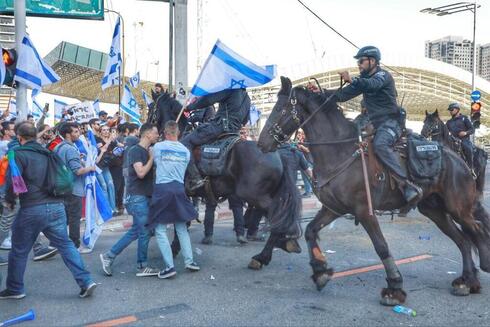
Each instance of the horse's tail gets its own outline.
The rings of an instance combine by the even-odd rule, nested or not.
[[[476,153],[476,163],[475,161],[476,167],[477,176],[476,183],[476,188],[480,195],[480,196],[483,195],[484,188],[485,182],[486,167],[488,156],[488,154],[483,149],[477,148]]]
[[[302,237],[302,231],[299,219],[301,215],[302,207],[301,197],[294,181],[287,172],[289,167],[285,166],[276,193],[274,194],[272,203],[268,210],[268,214],[271,232],[275,234],[285,234],[286,237],[296,239]]]

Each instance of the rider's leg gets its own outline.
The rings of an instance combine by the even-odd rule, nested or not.
[[[401,133],[401,129],[397,121],[393,120],[388,120],[378,127],[373,141],[374,151],[379,159],[386,166],[398,177],[397,180],[403,190],[405,199],[408,203],[412,203],[418,201],[422,195],[422,190],[408,180],[406,172],[402,168],[400,164],[399,157],[395,152],[393,148]]]
[[[467,163],[471,170],[473,171],[473,146],[470,140],[468,139],[463,139],[461,145],[462,143],[462,149],[464,153],[466,160]]]

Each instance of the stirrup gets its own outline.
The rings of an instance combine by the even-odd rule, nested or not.
[[[200,179],[194,182],[191,182],[189,186],[189,191],[194,191],[204,186],[205,184],[205,183],[204,179],[200,178]]]

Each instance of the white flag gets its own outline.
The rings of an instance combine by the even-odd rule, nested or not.
[[[109,52],[108,59],[104,75],[101,84],[103,91],[108,87],[119,84],[119,79],[120,71],[122,63],[122,57],[120,45],[121,33],[120,22],[120,18],[118,18],[115,27],[111,47]]]
[[[131,76],[130,83],[133,88],[137,88],[139,86],[140,80],[140,74],[138,71],[132,78]]]
[[[196,96],[203,96],[211,93],[215,93],[227,89],[238,89],[258,86],[266,84],[273,80],[276,74],[276,69],[275,65],[262,67],[255,64],[242,57],[229,48],[218,39],[202,69],[196,82],[191,91],[191,95]]]
[[[57,99],[55,99],[54,102],[55,120],[59,122],[62,118],[64,109],[68,104],[64,102]]]
[[[44,86],[58,82],[60,78],[49,65],[47,65],[39,55],[32,42],[28,36],[24,36],[22,43],[18,52],[18,57],[15,76],[14,79],[18,82],[26,85],[34,89],[40,89]]]
[[[140,114],[140,110],[138,106],[137,102],[135,98],[131,92],[129,87],[130,86],[126,85],[124,87],[124,91],[123,96],[121,100],[121,109],[130,117],[132,121],[139,123],[141,115]]]

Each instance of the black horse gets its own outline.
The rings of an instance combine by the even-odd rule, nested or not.
[[[426,117],[425,117],[421,135],[427,138],[441,143],[457,153],[466,161],[467,161],[462,150],[461,141],[450,134],[446,125],[439,116],[438,110],[436,110],[432,113],[425,112]],[[473,158],[473,165],[476,176],[476,186],[481,195],[483,194],[485,179],[486,167],[488,156],[484,150],[475,146],[475,150]]]
[[[369,235],[386,271],[388,287],[383,289],[381,303],[385,305],[396,305],[405,301],[406,294],[403,290],[403,280],[382,233],[376,216],[370,214],[364,181],[362,163],[359,155],[358,134],[357,128],[354,123],[345,118],[332,99],[333,91],[327,91],[323,94],[316,94],[303,87],[293,87],[289,79],[281,77],[282,86],[279,92],[277,101],[260,136],[258,144],[263,151],[274,151],[278,145],[291,137],[301,124],[310,144],[310,150],[315,163],[314,174],[317,184],[315,192],[323,206],[312,221],[307,225],[305,236],[309,250],[310,262],[313,272],[312,278],[319,290],[323,288],[331,278],[333,271],[327,265],[327,261],[318,244],[318,232],[343,214],[353,214]],[[464,161],[452,151],[442,147],[442,170],[433,184],[423,185],[424,196],[418,205],[419,211],[431,219],[449,237],[455,242],[461,252],[463,260],[463,274],[452,282],[454,295],[466,295],[479,292],[481,288],[476,268],[472,256],[472,248],[477,247],[480,259],[480,269],[490,273],[490,218],[479,201],[479,195],[470,171]],[[391,210],[400,208],[406,205],[405,201],[400,190],[391,190],[389,178],[385,178],[380,188],[381,196],[373,198],[373,208],[381,210]],[[376,181],[371,175],[371,189]],[[384,176],[390,176],[385,169]]]

